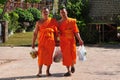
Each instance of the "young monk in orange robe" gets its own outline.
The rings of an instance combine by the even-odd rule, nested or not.
[[[73,74],[75,71],[74,65],[76,62],[76,48],[75,35],[79,41],[79,44],[82,45],[83,43],[83,42],[80,36],[78,28],[77,29],[76,19],[70,18],[67,16],[67,12],[65,8],[64,8],[60,10],[60,14],[62,18],[61,19],[59,22],[60,37],[60,45],[62,53],[63,59],[63,66],[64,64],[67,68],[67,73],[64,74],[64,76],[70,76],[72,71]],[[71,72],[69,69],[71,66]]]
[[[49,76],[52,74],[49,72],[50,67],[52,63],[52,59],[53,53],[55,46],[55,41],[54,37],[55,35],[53,34],[57,33],[57,21],[54,19],[48,17],[49,13],[49,12],[48,8],[43,8],[42,11],[42,16],[43,18],[41,20],[37,21],[36,26],[34,33],[33,39],[32,48],[35,48],[35,42],[38,35],[38,61],[39,71],[37,75],[38,76],[40,77],[42,73],[42,66],[45,65],[47,66],[46,75]]]

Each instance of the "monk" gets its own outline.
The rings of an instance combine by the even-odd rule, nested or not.
[[[33,50],[35,47],[35,42],[38,35],[38,62],[39,70],[37,76],[41,77],[42,71],[42,66],[45,65],[47,66],[46,73],[47,76],[51,76],[50,69],[50,67],[52,63],[52,59],[53,53],[55,46],[55,41],[54,37],[57,32],[57,21],[55,19],[48,17],[49,15],[49,9],[45,7],[42,9],[42,19],[40,19],[40,20],[36,22],[36,26],[34,32],[32,46]]]
[[[63,59],[63,66],[64,64],[67,68],[67,73],[64,74],[64,76],[71,76],[71,72],[73,73],[75,72],[75,68],[74,65],[76,62],[76,46],[75,35],[78,40],[80,45],[83,45],[83,40],[82,40],[80,35],[79,32],[76,22],[76,19],[70,18],[67,16],[67,10],[63,7],[64,8],[60,9],[60,13],[61,19],[58,23],[59,23],[59,28],[58,26],[60,33],[60,45],[62,53]],[[70,69],[71,66],[71,71]]]

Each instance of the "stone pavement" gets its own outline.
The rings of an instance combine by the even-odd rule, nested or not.
[[[46,77],[45,75],[45,71],[46,67],[44,65],[43,68],[43,73],[42,77],[39,78],[37,77],[36,76],[38,69],[37,63],[37,59],[32,59],[29,53],[31,49],[31,47],[0,47],[0,80],[120,80],[120,47],[119,45],[117,46],[107,46],[101,47],[89,46],[85,46],[87,51],[87,60],[83,62],[77,59],[77,62],[75,66],[76,68],[76,72],[70,77],[64,77],[63,75],[66,71],[66,67],[61,64],[63,63],[53,63],[51,67],[51,71],[52,75],[51,77]]]

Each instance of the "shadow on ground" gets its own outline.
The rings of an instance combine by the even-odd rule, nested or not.
[[[109,49],[120,49],[120,43],[118,44],[113,45],[111,44],[104,45],[102,44],[87,44],[84,46],[92,47],[96,47]]]
[[[63,74],[65,73],[56,73],[52,74],[52,76],[49,76],[43,75],[40,77],[35,76],[37,75],[24,76],[12,77],[0,78],[0,80],[16,80],[21,79],[19,80],[24,79],[29,79],[38,78],[42,78],[53,77],[57,77],[55,78],[60,77],[64,77]]]

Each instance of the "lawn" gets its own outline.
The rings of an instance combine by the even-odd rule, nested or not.
[[[7,38],[9,39],[4,43],[0,43],[0,46],[12,46],[10,47],[19,46],[31,46],[32,42],[33,32],[28,32],[24,33],[16,33],[13,35]],[[117,44],[120,42],[110,42],[106,43],[103,42],[101,43],[105,45],[106,44]],[[37,41],[36,44],[37,46]]]
[[[32,40],[33,32],[28,32],[24,33],[16,33],[13,35],[7,38],[9,39],[4,43],[0,43],[0,46],[31,46],[32,42]]]

